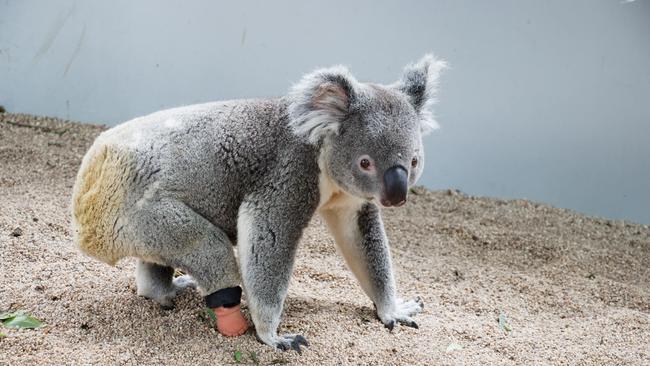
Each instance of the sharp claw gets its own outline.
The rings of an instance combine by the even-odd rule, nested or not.
[[[414,321],[408,321],[410,322],[405,322],[404,325],[410,327],[417,329],[419,329],[419,328],[418,324]]]
[[[291,345],[292,349],[294,349],[300,356],[302,353],[299,343],[292,342]]]
[[[295,340],[298,344],[305,345],[303,346],[309,347],[310,344],[309,343],[306,338],[301,335],[296,335]]]
[[[393,332],[392,331],[395,325],[395,321],[394,320],[390,320],[392,321],[389,321],[389,323],[385,324],[385,327],[389,329],[389,331]]]

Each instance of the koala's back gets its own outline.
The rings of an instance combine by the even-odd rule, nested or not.
[[[140,228],[129,227],[129,219],[141,207],[161,199],[170,198],[182,202],[219,227],[231,238],[236,238],[237,214],[240,203],[247,193],[263,182],[267,171],[277,163],[278,147],[290,145],[294,139],[286,125],[284,104],[278,99],[208,103],[178,108],[159,112],[123,123],[101,134],[84,157],[73,189],[72,214],[76,243],[83,252],[111,264],[126,256],[138,256],[136,245],[129,233]]]

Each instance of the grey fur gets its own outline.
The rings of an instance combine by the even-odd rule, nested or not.
[[[388,244],[377,205],[383,194],[383,172],[392,167],[401,166],[408,170],[408,184],[413,185],[421,173],[423,162],[422,133],[430,129],[433,120],[428,110],[442,63],[429,56],[407,68],[401,81],[389,86],[360,83],[343,67],[314,71],[294,86],[288,97],[265,100],[244,100],[203,104],[162,111],[124,123],[100,135],[82,162],[73,193],[73,219],[78,246],[86,253],[110,263],[128,256],[140,258],[136,273],[138,293],[169,307],[178,289],[194,284],[186,277],[172,281],[173,268],[180,268],[190,274],[203,295],[242,283],[257,335],[262,342],[281,349],[299,349],[308,342],[299,335],[278,335],[277,331],[298,242],[305,228],[316,211],[324,218],[348,264],[375,305],[380,320],[391,329],[395,323],[418,326],[410,317],[421,310],[421,300],[402,301],[396,295]],[[363,155],[373,161],[372,171],[361,171],[358,161]],[[413,158],[417,158],[417,166],[411,167]],[[239,255],[235,257],[233,243]]]
[[[137,294],[155,301],[164,309],[169,309],[173,308],[173,299],[179,291],[187,287],[196,287],[196,284],[192,278],[187,275],[180,276],[173,279],[174,267],[163,266],[153,263],[146,262],[142,260],[138,260],[136,266],[136,274]]]

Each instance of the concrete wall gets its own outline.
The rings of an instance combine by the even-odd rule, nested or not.
[[[220,99],[280,95],[307,70],[337,63],[348,64],[359,79],[386,82],[396,80],[403,65],[430,51],[448,60],[452,68],[442,77],[440,100],[436,113],[443,128],[426,139],[428,158],[423,184],[433,188],[456,187],[470,194],[528,198],[597,215],[650,223],[650,2],[610,0],[562,1],[270,1],[225,3],[210,1],[29,1],[9,0],[0,2],[0,103],[10,111],[56,116],[110,125],[166,107]]]

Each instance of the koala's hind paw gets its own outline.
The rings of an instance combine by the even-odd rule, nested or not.
[[[174,278],[172,282],[175,287],[176,292],[178,292],[186,288],[196,288],[197,286],[196,281],[189,275],[181,275],[181,276]]]
[[[295,350],[298,354],[302,354],[301,345],[309,348],[309,343],[306,338],[301,335],[295,335],[291,334],[289,335],[283,335],[278,338],[276,345],[277,348],[283,351],[286,351],[291,349]]]
[[[196,288],[196,283],[192,277],[188,275],[184,275],[173,279],[171,285],[160,285],[157,283],[147,283],[139,286],[137,291],[138,295],[152,300],[159,304],[162,309],[166,310],[170,310],[175,307],[174,300],[178,293],[187,288]]]
[[[418,329],[418,325],[411,317],[421,312],[424,306],[424,305],[420,297],[414,298],[416,299],[405,301],[399,298],[390,311],[378,315],[383,324],[391,331],[397,323],[410,327]]]

